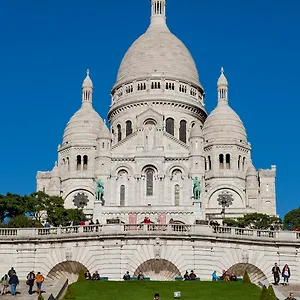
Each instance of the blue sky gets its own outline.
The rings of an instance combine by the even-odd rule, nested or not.
[[[81,84],[87,68],[91,68],[91,76],[94,83],[94,107],[105,119],[110,103],[110,90],[115,81],[119,65],[124,54],[134,40],[145,31],[149,23],[150,0],[112,1],[86,0],[42,0],[2,0],[0,14],[1,41],[0,50],[1,148],[0,193],[10,192],[24,194],[34,192],[36,187],[35,178],[37,170],[51,170],[57,158],[57,146],[61,141],[65,125],[81,103]],[[198,68],[200,79],[206,93],[206,108],[210,112],[216,104],[216,83],[221,65],[223,66],[230,85],[230,104],[243,120],[253,150],[252,159],[256,168],[268,168],[273,164],[277,165],[277,211],[282,217],[288,211],[299,206],[298,187],[300,162],[298,153],[299,145],[299,89],[300,51],[300,2],[296,0],[283,1],[275,0],[253,0],[249,1],[231,0],[223,1],[167,0],[167,25],[187,46],[194,58]]]

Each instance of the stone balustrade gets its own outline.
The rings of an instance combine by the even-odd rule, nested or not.
[[[101,235],[116,234],[145,234],[163,234],[182,235],[184,234],[202,236],[231,237],[256,240],[266,239],[270,239],[278,241],[296,241],[300,240],[300,232],[282,231],[275,231],[241,228],[229,227],[201,225],[173,224],[112,224],[110,225],[98,225],[76,226],[41,228],[0,228],[0,240],[12,240],[25,238],[28,239],[41,239],[50,237],[77,236]]]

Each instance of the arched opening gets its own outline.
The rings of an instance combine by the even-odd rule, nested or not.
[[[121,185],[120,188],[120,206],[125,206],[125,185]]]
[[[175,197],[174,201],[175,199],[174,203],[175,201],[175,206],[179,206],[180,204],[180,188],[178,184],[176,184],[174,188],[174,199]]]
[[[117,140],[118,142],[121,141],[122,137],[121,126],[119,123],[117,126]]]
[[[174,281],[175,278],[181,276],[181,274],[177,267],[171,262],[167,260],[163,259],[150,259],[141,264],[135,271],[133,277],[137,277],[140,271],[144,274],[145,277],[150,277],[151,280]]]
[[[167,132],[172,135],[174,136],[174,120],[173,118],[170,118],[166,119],[166,132]]]
[[[212,166],[211,156],[208,156],[208,170],[211,170]]]
[[[153,196],[154,177],[154,170],[150,168],[148,169],[147,169],[145,173],[146,173],[146,196]]]
[[[67,169],[69,172],[70,168],[70,161],[68,156],[67,158]]]
[[[241,166],[241,155],[239,155],[238,160],[238,170],[240,170]]]
[[[224,168],[224,155],[223,154],[219,154],[219,168],[222,169]]]
[[[179,134],[179,138],[182,142],[186,143],[186,128],[187,122],[185,120],[181,120],[180,123]]]
[[[77,281],[79,272],[82,270],[85,272],[88,269],[82,263],[75,261],[64,261],[54,266],[48,273],[47,278],[49,278],[55,280],[62,278],[66,278],[70,281],[68,282],[71,283]]]
[[[83,170],[87,170],[88,166],[88,157],[89,156],[85,155],[83,157]]]
[[[246,158],[244,157],[243,156],[242,166],[242,170],[245,171]]]
[[[226,162],[226,169],[230,169],[230,154],[226,154],[225,160]]]
[[[126,137],[132,133],[132,122],[130,121],[126,121]]]
[[[76,170],[81,170],[81,157],[79,154],[77,157]]]
[[[245,263],[237,263],[229,268],[228,271],[229,274],[235,273],[237,277],[242,277],[246,270],[249,275],[250,279],[252,283],[256,283],[260,281],[267,280],[267,278],[263,271],[254,265],[253,264]]]

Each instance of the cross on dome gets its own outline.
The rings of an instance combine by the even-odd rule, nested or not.
[[[89,76],[90,74],[90,70],[88,68],[86,71],[86,75]]]

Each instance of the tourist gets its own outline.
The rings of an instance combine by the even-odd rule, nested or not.
[[[140,271],[138,276],[137,279],[140,280],[144,280],[145,279],[143,274],[142,271]]]
[[[9,277],[6,273],[2,278],[1,281],[2,287],[1,294],[4,295],[7,293],[7,289],[9,285]]]
[[[99,271],[95,271],[92,276],[92,280],[100,280],[100,276],[98,272]]]
[[[96,219],[96,225],[100,225],[100,223],[98,219]]]
[[[191,272],[189,276],[190,280],[195,280],[197,276],[196,275],[192,269]]]
[[[161,300],[160,297],[161,296],[157,293],[155,293],[154,296],[154,300]]]
[[[12,266],[11,268],[8,272],[9,279],[13,274],[16,274],[16,272]]]
[[[222,280],[225,281],[230,281],[230,277],[228,271],[223,270]]]
[[[288,283],[290,276],[290,269],[288,265],[286,263],[282,270],[282,276],[284,280],[284,284],[283,282],[284,285],[288,285]]]
[[[237,281],[237,277],[235,273],[233,272],[230,277],[230,281]]]
[[[127,281],[131,279],[129,272],[128,270],[124,275],[123,278],[124,281]]]
[[[273,268],[272,269],[272,273],[274,277],[274,285],[278,285],[278,284],[280,280],[280,269],[277,264],[278,263],[275,263]]]
[[[43,275],[39,272],[38,272],[35,278],[36,283],[37,287],[37,291],[38,295],[41,295],[42,290],[41,287],[42,287],[42,283],[43,283],[45,279]]]
[[[295,298],[293,293],[292,292],[288,295],[290,296],[285,299],[286,300],[296,300],[296,298]]]
[[[190,280],[190,277],[188,272],[187,269],[184,275],[184,279],[183,280],[185,281]]]
[[[84,274],[86,280],[91,280],[92,279],[91,276],[90,272],[87,270]]]
[[[219,278],[216,273],[216,272],[215,270],[212,274],[212,281],[218,281],[219,279]]]
[[[150,218],[146,217],[145,217],[143,222],[145,223],[143,224],[150,224],[151,222]]]
[[[32,295],[33,292],[32,289],[34,285],[35,278],[35,274],[34,271],[32,271],[27,275],[27,279],[26,283],[29,287],[28,291],[29,295]]]
[[[16,295],[16,288],[19,283],[19,280],[16,274],[17,273],[13,273],[10,278],[9,281],[10,288],[11,294],[12,295]]]

